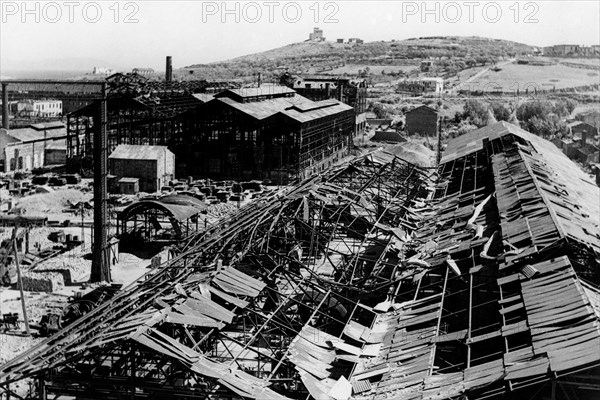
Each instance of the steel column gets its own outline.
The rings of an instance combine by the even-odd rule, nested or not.
[[[111,281],[110,266],[108,262],[107,225],[107,120],[106,93],[106,83],[102,83],[102,95],[101,99],[95,102],[97,108],[94,123],[93,152],[94,154],[93,162],[94,168],[94,238],[93,257],[90,281],[93,282]]]

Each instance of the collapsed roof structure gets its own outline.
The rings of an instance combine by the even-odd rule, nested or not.
[[[0,390],[9,390],[11,381],[37,376],[41,399],[49,393],[103,399],[129,398],[308,399],[347,399],[556,398],[585,399],[597,392],[600,358],[600,280],[599,188],[552,144],[503,121],[459,137],[449,145],[438,171],[421,169],[382,151],[362,156],[243,209],[185,244],[180,254],[75,323],[0,368]]]

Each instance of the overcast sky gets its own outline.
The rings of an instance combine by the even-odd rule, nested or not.
[[[330,2],[298,1],[215,2],[209,1],[84,1],[28,2],[0,0],[1,12],[0,41],[0,71],[18,68],[64,67],[65,60],[78,67],[80,58],[90,63],[129,69],[136,66],[164,69],[164,57],[171,54],[175,68],[197,63],[213,62],[262,51],[305,40],[316,25],[322,28],[327,39],[358,37],[366,41],[388,40],[422,36],[456,35],[467,36],[473,35],[511,40],[538,46],[564,43],[585,45],[598,44],[600,40],[600,1],[537,1],[533,2],[491,1],[422,2],[418,1],[341,1]]]

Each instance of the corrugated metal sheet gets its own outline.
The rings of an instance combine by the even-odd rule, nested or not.
[[[116,147],[114,151],[110,154],[109,159],[141,160],[159,160],[171,153],[166,146],[131,145],[127,145],[121,144]]]

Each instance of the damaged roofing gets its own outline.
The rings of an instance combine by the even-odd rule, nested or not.
[[[598,188],[550,143],[502,121],[452,141],[437,171],[424,170],[385,152],[374,152],[332,168],[249,206],[186,243],[182,252],[67,328],[0,368],[0,382],[7,383],[35,375],[49,381],[64,394],[107,391],[115,396],[228,397],[258,399],[387,399],[518,398],[549,397],[557,389],[588,399],[596,391],[600,351],[600,258],[598,228]],[[135,376],[135,393],[119,382],[130,382],[132,365],[149,366]],[[85,385],[73,378],[84,374]],[[102,368],[88,368],[101,360]]]

